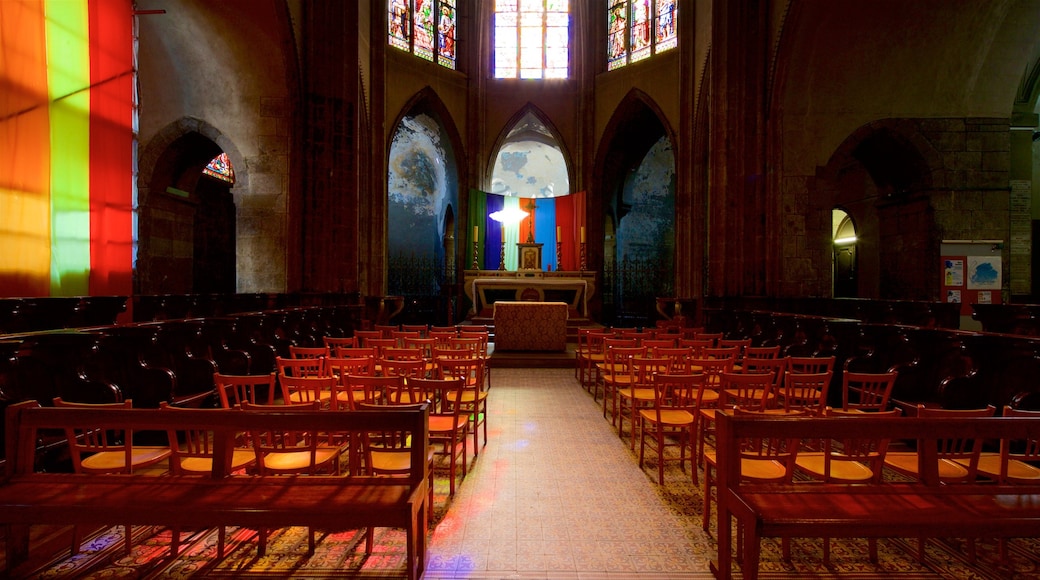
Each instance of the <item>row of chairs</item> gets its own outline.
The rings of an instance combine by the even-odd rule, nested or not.
[[[349,472],[371,475],[402,475],[401,466],[407,467],[410,449],[397,434],[362,432],[358,437],[345,440],[333,435],[304,430],[296,431],[259,429],[238,435],[239,442],[232,452],[229,468],[232,473],[266,475],[302,475],[323,474],[340,475],[345,463]],[[67,428],[66,433],[73,470],[83,474],[119,474],[196,476],[209,477],[212,471],[215,451],[212,428],[177,429],[168,431],[166,445],[137,443],[133,432],[101,426],[95,428]],[[283,412],[287,409],[320,410],[318,401],[286,405],[267,405],[246,400],[234,408],[253,413]],[[59,407],[132,409],[132,400],[107,404],[74,403],[55,398],[52,404]],[[266,549],[268,530],[261,527],[258,531],[258,553],[262,556]],[[71,552],[76,555],[82,542],[81,529],[75,528]],[[225,530],[221,527],[218,531],[218,559],[224,556]],[[179,548],[180,531],[173,528],[171,551],[175,555]],[[125,551],[130,554],[132,535],[128,524],[125,531]],[[315,537],[312,529],[309,533],[309,554],[315,550]],[[181,410],[163,402],[161,409],[173,412]],[[460,381],[451,381],[443,388],[458,389]],[[434,422],[431,418],[431,443],[435,441]],[[467,423],[464,417],[459,423],[463,432]],[[366,536],[371,551],[371,533]]]

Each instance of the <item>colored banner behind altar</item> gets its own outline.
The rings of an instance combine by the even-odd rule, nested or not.
[[[130,295],[132,288],[133,117],[134,113],[132,3],[128,0],[23,0],[0,2],[0,149],[0,296]]]
[[[469,209],[469,231],[471,236],[476,232],[477,247],[476,260],[479,269],[495,270],[499,268],[504,240],[505,244],[505,270],[517,270],[517,243],[533,239],[535,243],[543,244],[541,269],[576,271],[580,268],[580,246],[585,228],[585,192],[579,192],[553,198],[522,198],[470,190]],[[489,214],[508,208],[517,208],[529,214],[518,224],[505,225],[493,220]],[[557,244],[559,240],[561,260],[557,262]]]

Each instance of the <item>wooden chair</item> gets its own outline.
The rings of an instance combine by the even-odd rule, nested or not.
[[[378,324],[374,324],[372,330],[380,333],[382,338],[392,338],[392,333],[400,330],[400,325]]]
[[[678,346],[683,347],[688,347],[693,349],[693,357],[698,358],[705,358],[703,352],[705,348],[712,348],[714,345],[714,341],[709,339],[683,338],[678,341]]]
[[[798,453],[799,441],[792,439],[773,438],[741,440],[739,453],[742,479],[760,483],[788,483],[792,480]],[[711,489],[714,483],[712,472],[718,465],[714,448],[704,449],[705,481],[703,499],[702,528],[708,532],[710,520]],[[738,407],[728,411],[736,415],[757,416],[768,414],[768,411],[757,411],[745,410]]]
[[[604,340],[614,335],[610,331],[599,328],[580,328],[578,332],[576,350],[576,377],[585,389],[594,395],[594,401],[598,398],[598,391],[596,387],[597,375],[597,365],[603,362],[605,353]]]
[[[772,389],[774,382],[774,377],[768,373],[740,373],[729,371],[723,371],[720,377],[721,400],[723,404],[740,407],[745,410],[763,411],[774,408],[778,396]]]
[[[65,433],[74,472],[85,474],[128,474],[154,466],[168,459],[172,453],[169,446],[156,446],[134,445],[133,432],[129,430],[113,429],[111,425],[100,424],[89,428],[66,427]],[[132,400],[128,399],[118,403],[101,403],[97,404],[68,402],[57,396],[52,402],[54,407],[71,407],[85,409],[133,409]],[[74,527],[71,551],[73,555],[78,554],[82,539],[81,529]],[[132,546],[131,525],[125,525],[125,553],[130,555]]]
[[[215,387],[222,408],[229,409],[247,402],[255,404],[260,403],[273,404],[276,391],[276,376],[274,372],[263,375],[228,375],[217,373],[213,374]]]
[[[340,375],[338,383],[333,388],[331,403],[331,410],[358,410],[362,404],[375,405],[385,400],[388,384],[403,383],[403,377],[397,376],[387,376],[371,374],[360,375],[350,374]]]
[[[882,411],[887,409],[897,376],[897,371],[882,373],[870,373],[854,372],[846,370],[843,374],[842,381],[842,410],[873,411]]]
[[[629,377],[626,385],[616,388],[614,403],[619,437],[623,439],[623,424],[627,417],[630,424],[630,449],[635,449],[638,409],[653,405],[656,395],[653,378],[656,374],[669,372],[670,359],[663,357],[634,357],[629,366]]]
[[[419,333],[419,338],[425,338],[429,332],[430,324],[401,324],[401,330],[407,332],[415,332]]]
[[[355,346],[365,346],[365,341],[369,339],[377,339],[384,338],[382,331],[373,329],[366,330],[354,330],[352,335],[355,340]]]
[[[409,380],[408,384],[415,394],[421,393],[429,397],[433,404],[429,416],[429,433],[431,445],[435,446],[437,455],[448,458],[449,486],[449,497],[453,497],[456,489],[456,480],[461,466],[461,477],[467,476],[467,440],[469,419],[467,414],[461,411],[461,406],[444,404],[447,396],[463,388],[463,379],[436,379],[423,378]]]
[[[469,419],[469,428],[472,434],[474,458],[479,454],[478,434],[482,425],[485,446],[487,442],[487,400],[488,394],[484,387],[484,360],[478,357],[469,358],[440,358],[436,360],[438,374],[436,378],[443,379],[459,379],[463,380],[463,386],[460,390],[447,393],[445,397],[445,401],[453,411],[457,405],[460,413],[465,413]]]
[[[360,356],[330,357],[325,360],[325,376],[342,377],[346,375],[375,375],[377,370],[376,357],[372,356],[364,355]],[[348,354],[362,354],[352,352]]]
[[[373,359],[378,356],[378,349],[374,347],[363,347],[357,346],[353,347],[341,346],[335,346],[331,348],[330,357],[349,358],[357,358],[368,357]]]
[[[213,429],[205,428],[196,429],[168,430],[167,434],[171,453],[169,460],[170,470],[173,475],[192,475],[210,477],[212,473],[214,454],[214,444]],[[229,473],[242,472],[255,465],[256,456],[250,440],[250,447],[235,447],[231,453]],[[226,530],[224,526],[218,528],[217,559],[223,558],[226,541]],[[179,552],[180,529],[172,529],[172,537],[171,554],[175,555]],[[182,409],[170,405],[166,402],[160,402],[160,410],[178,411]]]
[[[640,433],[639,466],[642,470],[644,464],[645,450],[649,446],[657,455],[659,485],[663,485],[664,467],[666,460],[665,451],[668,446],[676,446],[680,449],[678,461],[681,470],[685,470],[686,452],[689,451],[690,468],[694,485],[698,484],[697,467],[694,456],[695,448],[696,427],[701,398],[704,392],[705,383],[703,374],[682,374],[662,373],[653,376],[654,401],[650,408],[639,409]]]
[[[779,357],[780,351],[780,345],[774,345],[772,346],[749,346],[744,349],[745,360],[760,359],[774,359]]]
[[[979,462],[984,442],[981,438],[973,437],[969,432],[962,437],[937,441],[937,451],[938,461],[937,472],[939,482],[943,484],[970,483],[975,481]],[[884,466],[905,476],[920,480],[922,475],[919,471],[919,459],[916,451],[889,451],[884,458]],[[919,404],[917,410],[917,417],[944,417],[959,418],[990,417],[996,412],[992,405],[982,409],[960,410],[929,408]],[[918,560],[924,562],[926,538],[921,537],[919,541]],[[969,558],[974,560],[974,540],[969,538]]]
[[[391,338],[395,339],[397,347],[404,347],[406,340],[412,338],[422,338],[422,334],[419,330],[413,331],[397,330],[391,332]]]
[[[645,356],[646,351],[645,347],[635,345],[635,340],[625,340],[622,344],[627,346],[617,346],[613,343],[618,339],[608,339],[604,341],[606,348],[604,362],[598,366],[598,384],[602,385],[603,395],[603,418],[607,417],[608,399],[612,407],[611,411],[612,425],[616,425],[617,411],[617,390],[627,387],[631,376],[631,366],[633,358],[641,358]]]
[[[258,475],[311,475],[325,472],[338,475],[340,471],[339,460],[344,450],[340,445],[332,444],[328,435],[315,431],[285,431],[274,429],[258,429],[250,433],[255,455]],[[243,411],[256,413],[271,412],[283,413],[298,410],[320,410],[321,404],[317,401],[293,405],[255,405],[247,402],[242,405]],[[262,557],[266,554],[268,531],[265,527],[258,530],[258,555]],[[308,529],[308,554],[313,554],[315,549],[314,529]]]
[[[741,362],[745,357],[747,348],[751,346],[752,342],[752,338],[730,339],[721,338],[717,342],[717,346],[720,348],[726,348],[735,347],[737,350],[736,359]]]
[[[819,441],[807,448],[804,443],[796,458],[795,465],[798,472],[807,476],[813,480],[828,483],[859,483],[880,484],[882,480],[884,460],[889,444],[889,438],[846,438],[839,441],[823,436]],[[897,417],[902,413],[899,409],[870,413],[848,412],[825,407],[822,416],[868,420],[872,418]],[[876,538],[868,538],[869,560],[876,564],[878,560]],[[825,566],[829,566],[830,558],[829,539],[824,537],[823,552],[823,559]],[[788,538],[783,541],[784,559],[790,559]],[[810,377],[818,374],[799,375]]]
[[[410,475],[411,467],[411,434],[392,431],[363,431],[360,436],[362,461],[364,466],[364,473],[368,475],[383,475],[393,477],[404,477]],[[435,446],[429,445],[426,459],[429,463],[428,502],[432,507],[434,499],[434,462],[436,451]],[[358,409],[374,411],[387,410],[390,406],[363,403]],[[413,407],[418,405],[400,405],[397,407]]]

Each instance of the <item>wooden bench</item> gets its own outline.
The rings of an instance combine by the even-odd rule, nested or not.
[[[1040,420],[1015,418],[948,419],[944,418],[881,418],[864,420],[843,418],[734,417],[728,410],[717,414],[718,556],[711,569],[719,579],[731,578],[732,555],[731,518],[736,518],[743,541],[742,568],[744,578],[757,578],[761,538],[823,537],[828,538],[928,537],[999,538],[1040,536],[1040,486],[1008,486],[987,482],[950,485],[938,484],[937,440],[970,434],[984,439],[1021,439],[1040,431]],[[786,484],[764,484],[741,481],[738,457],[740,440],[776,437],[815,441],[825,434],[833,439],[883,438],[917,440],[921,481],[912,483],[840,484],[797,482]]]
[[[404,528],[407,533],[407,573],[410,580],[418,580],[424,569],[429,511],[427,445],[411,445],[411,471],[404,477],[347,476],[262,476],[232,475],[228,470],[236,433],[258,429],[312,430],[343,434],[367,431],[391,431],[411,434],[413,441],[428,441],[428,404],[417,408],[370,411],[290,411],[277,413],[187,409],[175,412],[153,409],[120,410],[40,407],[36,402],[24,402],[7,409],[6,433],[7,463],[0,489],[0,523],[6,526],[7,574],[28,558],[30,524],[99,526],[115,524],[168,526],[175,529],[235,526],[273,528],[304,525],[328,531],[380,527]],[[207,428],[213,430],[216,450],[211,476],[137,475],[100,475],[36,472],[34,465],[38,432],[78,425],[125,429],[141,432]]]

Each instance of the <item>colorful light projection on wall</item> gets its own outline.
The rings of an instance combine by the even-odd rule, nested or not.
[[[133,223],[132,217],[134,112],[133,17],[131,0],[24,0],[17,2],[0,2],[0,159],[0,296],[130,295],[132,289]]]

